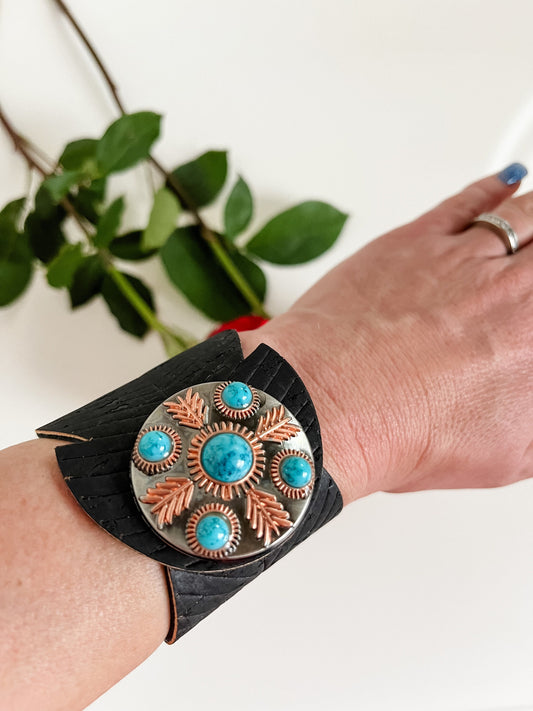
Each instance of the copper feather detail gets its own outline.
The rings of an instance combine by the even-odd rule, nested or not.
[[[252,487],[247,493],[246,517],[250,522],[251,527],[256,533],[258,539],[262,538],[266,547],[271,543],[273,534],[277,536],[280,534],[280,528],[289,528],[293,525],[289,518],[289,514],[283,507],[282,503],[278,501],[274,495]]]
[[[284,406],[281,405],[270,410],[265,414],[260,417],[255,433],[257,438],[262,441],[283,442],[288,440],[292,437],[300,432],[300,428],[296,425],[290,422],[290,416],[286,416]]]
[[[140,497],[140,502],[148,504],[154,504],[150,510],[153,515],[157,514],[157,524],[159,529],[162,530],[165,524],[171,524],[175,517],[178,517],[190,504],[194,490],[194,484],[190,479],[182,477],[166,477],[165,482],[157,482],[155,488],[149,487],[145,496]]]
[[[175,402],[169,401],[164,403],[168,413],[182,425],[197,429],[201,429],[204,425],[206,421],[208,411],[208,407],[197,391],[193,396],[192,388],[189,388],[185,397],[179,396]]]

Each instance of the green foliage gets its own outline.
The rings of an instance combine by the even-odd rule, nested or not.
[[[101,293],[105,270],[99,255],[95,254],[89,256],[83,257],[74,274],[69,289],[70,301],[72,308],[76,308],[85,304],[90,301],[93,297]]]
[[[94,245],[99,248],[106,248],[115,237],[120,226],[121,219],[125,208],[125,202],[122,196],[113,201],[108,207],[99,219],[96,228],[96,233],[93,239]]]
[[[147,226],[144,231],[141,243],[142,249],[147,252],[162,247],[171,233],[175,229],[180,210],[180,205],[176,197],[166,188],[162,187],[155,194],[152,208]]]
[[[46,278],[51,287],[66,289],[73,310],[101,295],[122,329],[140,339],[151,327],[158,331],[169,354],[189,345],[190,339],[174,332],[157,320],[152,292],[141,279],[117,270],[116,260],[141,261],[158,254],[172,283],[196,309],[215,321],[227,321],[249,313],[264,314],[263,304],[267,287],[266,277],[255,258],[281,264],[299,264],[319,256],[335,242],[348,216],[330,205],[316,201],[304,202],[274,217],[250,239],[244,250],[236,246],[235,239],[249,227],[255,209],[252,194],[243,177],[238,177],[223,207],[224,234],[218,234],[198,216],[197,211],[215,201],[225,186],[228,170],[227,152],[211,150],[176,168],[170,176],[161,169],[164,184],[155,193],[147,224],[121,235],[120,226],[126,204],[126,196],[119,197],[104,207],[108,178],[149,159],[151,147],[159,136],[161,116],[148,111],[125,115],[111,124],[100,139],[84,138],[67,143],[58,161],[58,169],[41,182],[22,227],[26,198],[8,203],[0,213],[0,306],[14,302],[30,282],[35,258],[46,266]],[[182,212],[185,225],[179,227]],[[64,229],[73,237],[67,241]]]
[[[308,201],[295,206],[271,219],[246,245],[246,251],[266,261],[278,264],[291,265],[307,262],[319,256],[332,246],[343,228],[347,215],[327,203],[316,201]]]
[[[18,229],[26,201],[26,198],[20,198],[6,204],[0,212],[0,236],[8,232],[18,232]]]
[[[152,112],[139,112],[132,114],[124,115],[109,126],[96,147],[96,159],[99,171],[103,175],[120,172],[127,170],[148,157],[152,146],[159,136],[160,130],[161,116]]]
[[[184,196],[193,203],[196,208],[201,208],[213,202],[225,184],[227,173],[227,152],[211,150],[201,155],[192,161],[178,167],[171,172],[183,190]]]
[[[140,261],[148,258],[157,253],[158,249],[153,249],[146,251],[141,246],[143,235],[142,230],[136,230],[113,239],[108,248],[112,255],[118,258],[125,260]]]
[[[0,306],[5,306],[16,300],[24,291],[28,285],[32,274],[32,256],[26,235],[20,232],[18,228],[21,216],[25,203],[25,198],[9,202],[0,213]]]
[[[96,175],[97,162],[96,155],[98,140],[90,138],[85,138],[68,143],[59,159],[60,165],[67,171],[80,171],[85,174],[91,175]]]
[[[64,244],[58,254],[48,265],[47,276],[48,283],[55,288],[70,287],[77,269],[80,265],[83,259],[82,245],[79,243],[75,244]]]
[[[32,274],[32,262],[24,259],[20,259],[16,253],[12,252],[9,259],[0,258],[0,306],[5,306],[13,302],[24,292],[28,285]]]
[[[127,332],[141,339],[148,332],[148,327],[146,323],[123,293],[109,274],[105,274],[102,284],[102,295],[110,310],[117,320],[121,328]],[[153,309],[153,300],[151,292],[145,284],[138,278],[124,273],[123,276],[127,279],[131,286],[150,309]]]
[[[251,192],[247,184],[242,177],[239,177],[230,194],[226,203],[224,213],[225,234],[231,241],[245,230],[251,220],[253,213],[253,200]]]
[[[86,219],[95,226],[98,221],[102,204],[105,198],[107,180],[104,177],[91,182],[89,186],[81,186],[75,195],[70,195],[69,199],[76,210]]]
[[[81,139],[67,144],[57,163],[63,168],[62,173],[56,173],[49,176],[43,181],[42,186],[48,190],[54,202],[59,203],[66,197],[72,189],[97,177],[97,171],[96,150],[99,142],[95,139]]]
[[[187,298],[192,304],[210,318],[217,321],[226,321],[250,312],[250,307],[216,259],[209,247],[201,237],[197,227],[183,227],[174,231],[160,252],[162,261],[169,277],[174,284]],[[261,269],[245,256],[236,253],[231,256],[234,263],[246,277],[261,301],[264,297],[266,286],[266,280]]]
[[[65,207],[56,204],[48,190],[41,185],[35,196],[34,210],[27,216],[24,226],[24,231],[27,237],[34,256],[44,263],[48,263],[55,257],[66,240],[61,227],[66,215]]]
[[[80,181],[83,177],[83,173],[77,170],[73,170],[71,171],[65,171],[60,174],[51,175],[43,181],[42,186],[47,189],[50,194],[52,199],[55,203],[59,203],[68,194],[70,189]]]

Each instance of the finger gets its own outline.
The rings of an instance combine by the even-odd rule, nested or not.
[[[518,239],[520,250],[533,241],[533,191],[520,196],[504,201],[497,208],[495,214],[507,221],[516,234]],[[472,254],[482,257],[500,257],[508,254],[505,238],[498,229],[479,222],[472,226],[457,237],[468,241]]]
[[[481,213],[493,210],[516,192],[522,179],[527,175],[527,170],[521,163],[512,163],[499,173],[482,179],[470,185],[454,196],[445,200],[420,218],[424,222],[427,229],[447,234],[459,232],[467,228],[471,221]]]

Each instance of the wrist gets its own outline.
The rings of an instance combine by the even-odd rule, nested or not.
[[[352,428],[342,421],[345,415],[334,392],[339,388],[328,365],[318,352],[300,339],[299,328],[291,328],[288,322],[281,324],[281,318],[269,322],[259,329],[238,333],[245,358],[261,343],[267,344],[285,358],[301,377],[307,389],[315,407],[320,425],[323,445],[324,466],[340,489],[345,505],[372,492],[369,488],[369,473],[362,448],[354,438]]]

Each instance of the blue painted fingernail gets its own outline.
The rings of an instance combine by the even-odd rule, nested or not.
[[[513,185],[521,181],[528,173],[528,171],[526,167],[520,163],[512,163],[504,169],[498,174],[498,178],[505,184],[509,186]]]

